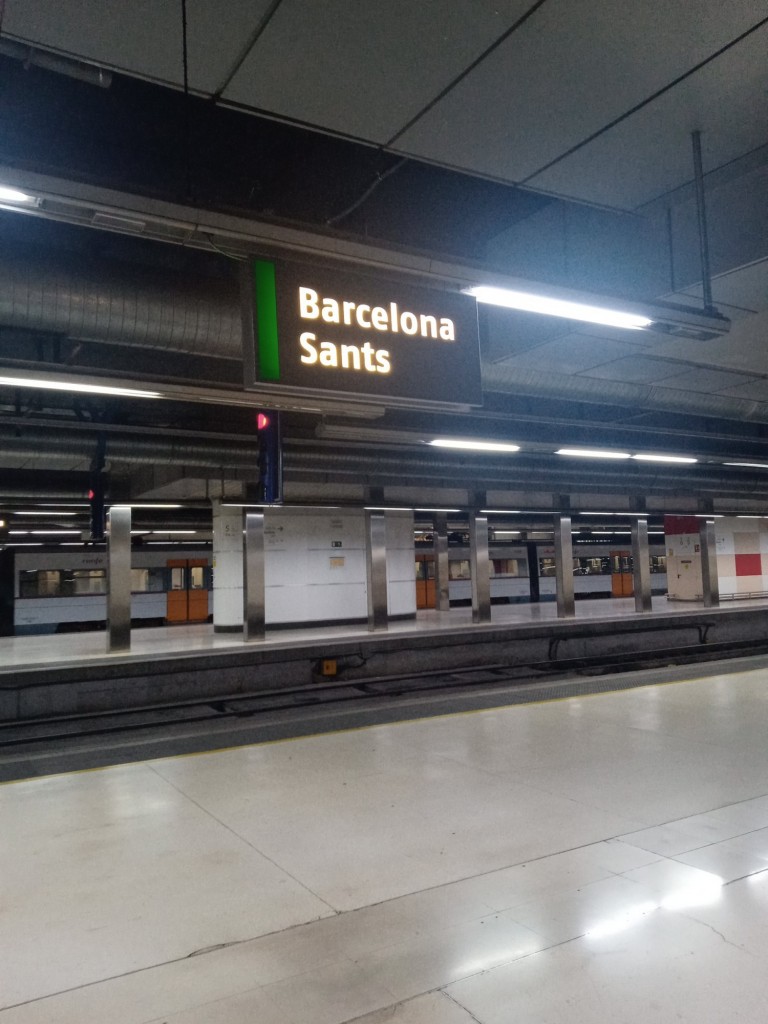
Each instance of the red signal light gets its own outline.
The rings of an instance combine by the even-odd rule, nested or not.
[[[257,429],[260,431],[266,429],[270,424],[270,417],[266,414],[260,411],[257,415]]]
[[[92,501],[95,497],[95,493],[93,489],[88,490],[88,499]]]

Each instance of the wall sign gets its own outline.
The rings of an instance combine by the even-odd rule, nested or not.
[[[276,390],[329,392],[386,402],[391,400],[466,406],[482,404],[476,300],[460,293],[430,289],[331,267],[281,261],[255,260],[247,269],[242,279],[244,349],[246,356],[246,388],[268,384]]]

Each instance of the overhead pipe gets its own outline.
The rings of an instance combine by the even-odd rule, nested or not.
[[[106,461],[133,464],[159,464],[236,470],[249,469],[256,471],[258,450],[255,445],[230,446],[192,445],[185,441],[177,443],[166,443],[139,437],[107,437],[105,451]],[[20,436],[0,436],[0,445],[5,455],[28,455],[31,462],[36,455],[40,461],[62,461],[70,463],[79,459],[90,464],[95,448],[94,437],[36,430]]]
[[[237,289],[234,280],[186,277],[176,273],[139,268],[129,264],[95,262],[76,255],[30,257],[6,252],[0,259],[0,325],[64,335],[71,338],[232,359],[241,358],[241,324]]]

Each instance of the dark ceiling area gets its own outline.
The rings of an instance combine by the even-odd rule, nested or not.
[[[272,119],[217,106],[216,102],[115,73],[106,89],[0,56],[0,163],[205,208],[248,215],[472,259],[482,259],[488,240],[546,205],[559,202],[522,189],[392,155],[378,148]]]

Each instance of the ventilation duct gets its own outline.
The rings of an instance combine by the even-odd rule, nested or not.
[[[241,357],[241,324],[236,283],[210,278],[191,278],[164,270],[151,270],[127,264],[92,262],[74,254],[35,258],[5,254],[0,257],[0,325],[64,335],[70,338],[233,359]]]

